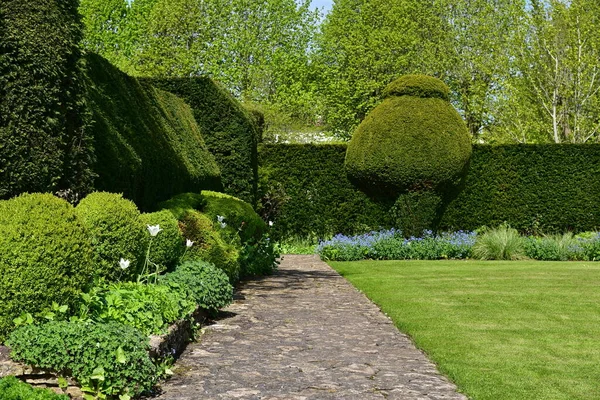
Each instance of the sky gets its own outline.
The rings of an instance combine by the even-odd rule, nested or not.
[[[333,2],[333,0],[312,0],[312,5],[313,7],[324,8],[326,12],[330,10]]]

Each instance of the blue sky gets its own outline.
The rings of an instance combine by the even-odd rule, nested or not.
[[[333,1],[334,0],[312,0],[312,6],[315,7],[321,8],[325,7],[325,11],[329,11],[331,8]]]

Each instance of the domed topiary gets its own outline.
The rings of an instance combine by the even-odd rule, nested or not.
[[[63,305],[74,305],[79,294],[92,279],[93,270],[91,246],[85,229],[78,220],[72,206],[65,201],[48,194],[26,194],[0,203],[0,344],[13,327],[13,320],[23,312],[35,314],[50,308],[53,302]]]
[[[76,208],[77,215],[87,230],[93,247],[96,264],[96,276],[104,277],[111,281],[132,279],[137,276],[145,260],[145,252],[149,237],[146,227],[141,220],[139,211],[134,203],[123,198],[122,195],[104,192],[95,192],[83,199]],[[122,271],[119,265],[120,258],[130,260],[130,267]]]
[[[170,269],[175,266],[184,252],[185,248],[185,243],[182,235],[179,229],[179,225],[177,220],[169,210],[163,210],[158,212],[141,214],[140,218],[144,226],[150,225],[154,226],[159,225],[161,230],[153,240],[150,249],[150,260],[166,269]]]
[[[206,215],[194,210],[189,210],[180,221],[181,230],[186,238],[195,242],[186,254],[185,260],[201,260],[209,262],[224,271],[232,282],[239,280],[240,272],[240,265],[238,248],[241,247],[238,240],[237,247],[233,244],[227,242],[221,234],[215,229],[222,229],[219,227],[215,228],[211,219]]]
[[[419,75],[409,75],[400,78],[390,84],[384,91],[386,99],[372,111],[358,127],[349,144],[346,156],[346,168],[350,179],[358,185],[368,191],[387,194],[395,197],[402,192],[425,189],[437,189],[457,183],[463,175],[471,154],[471,143],[466,125],[458,113],[449,102],[449,88],[437,78]]]

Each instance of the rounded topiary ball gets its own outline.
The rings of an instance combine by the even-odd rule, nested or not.
[[[148,232],[140,217],[140,212],[134,203],[118,194],[103,192],[95,192],[84,198],[76,208],[77,216],[87,230],[93,247],[96,264],[96,275],[105,278],[110,281],[134,279],[140,271],[145,259],[145,253],[149,238]],[[131,261],[129,267],[123,271],[118,264],[121,258]]]
[[[145,226],[150,225],[152,226],[159,225],[161,230],[154,239],[150,246],[150,252],[149,256],[151,261],[161,266],[165,269],[171,269],[175,266],[184,253],[185,249],[185,241],[179,228],[178,221],[169,210],[164,210],[156,212],[141,214],[140,219]]]
[[[406,75],[388,85],[384,91],[384,101],[371,111],[356,130],[348,146],[346,157],[346,167],[349,178],[359,186],[369,191],[395,196],[404,191],[431,189],[436,190],[444,186],[456,184],[465,172],[471,153],[471,141],[466,125],[458,113],[449,102],[449,88],[441,81],[432,77],[420,75]]]
[[[36,314],[50,308],[53,302],[63,305],[74,305],[80,293],[92,279],[93,270],[91,245],[85,229],[78,220],[72,206],[65,201],[49,194],[26,194],[0,203],[0,344],[14,327],[13,320],[23,312]]]

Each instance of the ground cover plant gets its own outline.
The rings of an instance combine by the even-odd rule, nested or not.
[[[491,261],[360,261],[356,262],[329,262],[333,267],[378,305],[390,317],[401,331],[410,335],[415,342],[458,386],[460,390],[474,400],[521,399],[599,399],[600,357],[597,342],[600,332],[600,318],[598,314],[600,265],[587,262]]]
[[[59,395],[47,389],[34,388],[30,385],[21,381],[13,376],[0,379],[0,392],[1,396],[0,399],[5,400],[69,400],[69,397],[65,395]]]

